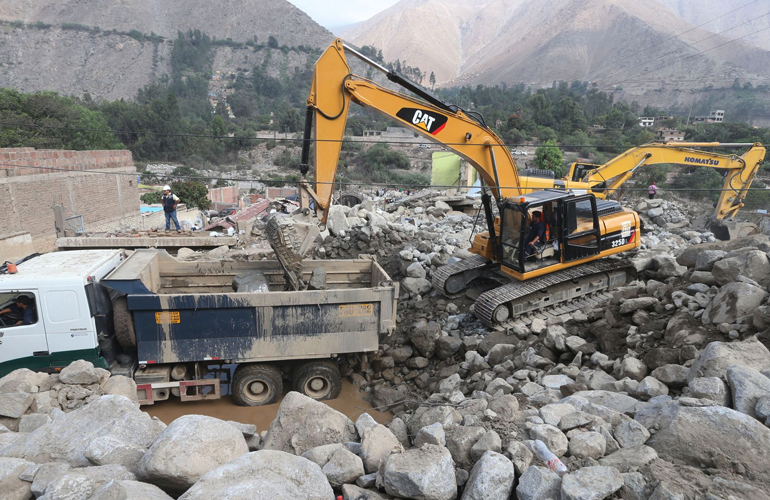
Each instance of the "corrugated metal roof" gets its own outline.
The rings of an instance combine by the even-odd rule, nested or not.
[[[231,227],[235,227],[236,222],[249,220],[257,216],[269,208],[270,202],[267,200],[262,200],[257,203],[251,205],[229,216],[225,219],[222,219],[203,228],[204,232],[217,227],[227,229]],[[232,220],[234,223],[229,222],[227,219]]]

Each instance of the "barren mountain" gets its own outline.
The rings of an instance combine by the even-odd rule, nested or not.
[[[678,88],[701,88],[709,84],[722,84],[740,76],[742,80],[764,80],[770,73],[770,53],[739,41],[734,42],[701,28],[695,28],[672,11],[651,0],[476,0],[403,0],[392,7],[346,33],[344,37],[359,45],[372,44],[382,49],[386,60],[399,58],[427,72],[434,71],[438,82],[445,85],[471,83],[493,84],[520,82],[548,84],[555,80],[587,80],[599,82],[599,86],[633,88],[640,93],[672,86]]]
[[[655,0],[673,11],[680,17],[689,23],[698,26],[703,25],[704,29],[720,34],[727,38],[734,39],[738,38],[747,43],[766,50],[770,50],[770,0],[697,0]]]
[[[308,45],[321,48],[328,45],[333,35],[314,21],[306,14],[285,0],[50,0],[0,0],[0,19],[9,21],[40,22],[56,25],[63,23],[77,23],[90,26],[97,26],[104,30],[116,29],[122,31],[136,30],[148,34],[153,32],[164,37],[175,38],[178,32],[196,28],[216,38],[244,42],[256,35],[259,41],[265,42],[269,36],[273,36],[282,44],[293,46]]]

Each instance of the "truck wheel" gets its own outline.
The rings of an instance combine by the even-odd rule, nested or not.
[[[122,348],[136,348],[136,343],[135,330],[131,314],[127,306],[127,297],[121,297],[112,300],[113,312],[113,320],[116,337]]]
[[[328,400],[337,398],[341,390],[341,377],[338,366],[333,361],[326,360],[322,361],[313,361],[303,364],[296,369],[293,376],[293,386],[294,390],[316,400]]]
[[[259,406],[277,403],[283,393],[283,378],[279,369],[273,366],[264,364],[245,364],[238,367],[235,371],[232,384],[232,397],[239,406]]]

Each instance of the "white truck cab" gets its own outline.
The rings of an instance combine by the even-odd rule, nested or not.
[[[95,285],[121,262],[121,252],[116,250],[88,250],[83,251],[53,252],[36,257],[19,264],[17,274],[0,274],[0,358],[0,377],[20,367],[44,371],[53,371],[78,359],[85,359],[93,362],[96,366],[107,367],[99,347],[99,333],[102,328],[99,324],[98,304],[105,292]],[[16,305],[19,297],[27,297],[29,312]],[[101,322],[110,320],[104,317]]]

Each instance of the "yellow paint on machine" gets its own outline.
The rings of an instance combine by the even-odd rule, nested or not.
[[[365,304],[345,304],[339,306],[339,313],[340,317],[349,317],[372,316],[374,312],[373,305],[374,304],[369,303]]]
[[[180,311],[164,311],[162,312],[155,312],[155,318],[156,324],[180,324]]]

